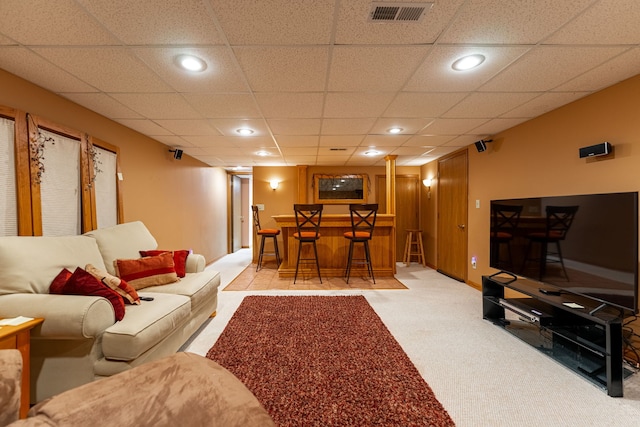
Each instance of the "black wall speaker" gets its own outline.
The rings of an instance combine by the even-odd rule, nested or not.
[[[475,141],[475,146],[478,152],[484,152],[486,149],[486,145],[485,141],[481,140],[476,142]]]
[[[580,148],[579,151],[580,158],[599,156],[607,155],[611,153],[612,147],[609,142],[605,142],[598,144],[594,145]]]
[[[174,159],[179,160],[181,159],[183,152],[183,150],[179,149],[174,149],[172,150],[168,150],[173,153],[173,155]]]

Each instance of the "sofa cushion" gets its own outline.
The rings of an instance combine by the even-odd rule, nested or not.
[[[163,293],[181,295],[189,297],[191,301],[191,307],[192,311],[198,308],[203,304],[211,300],[211,296],[217,294],[220,282],[220,273],[214,270],[206,270],[200,273],[189,273],[178,282],[159,286],[154,286],[143,289],[145,292],[154,293]]]
[[[173,258],[170,252],[163,252],[160,255],[135,259],[118,259],[114,262],[116,269],[116,275],[127,282],[137,290],[154,285],[162,285],[178,281],[179,279],[175,270]]]
[[[105,268],[103,260],[95,240],[85,236],[64,236],[54,237],[32,236],[6,236],[0,238],[0,290],[0,294],[25,293],[31,293],[48,294],[50,285],[64,267],[72,271],[79,267],[90,263],[99,268]]]
[[[85,268],[86,271],[104,284],[115,291],[124,298],[125,303],[136,304],[140,304],[140,299],[136,290],[125,281],[115,276],[111,275],[105,270],[101,270],[90,264],[87,264]]]
[[[134,359],[158,343],[189,319],[191,312],[191,306],[189,298],[181,295],[175,295],[154,293],[146,295],[155,297],[153,301],[142,301],[141,305],[126,305],[126,314],[123,320],[106,329],[103,335],[102,346],[103,353],[106,359],[128,361]]]
[[[96,241],[103,259],[103,263],[110,274],[116,275],[114,264],[115,259],[134,259],[139,258],[139,250],[151,250],[157,248],[157,242],[153,236],[143,223],[139,221],[135,221],[95,230],[85,233],[84,235],[92,238]],[[99,266],[94,263],[95,267],[101,267]]]

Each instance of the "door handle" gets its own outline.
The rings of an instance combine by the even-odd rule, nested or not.
[[[458,228],[462,230],[466,229],[465,228],[465,224],[458,224]]]

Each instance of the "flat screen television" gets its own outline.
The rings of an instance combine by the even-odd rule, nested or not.
[[[562,291],[585,296],[605,305],[637,313],[638,309],[638,192],[615,193],[491,200],[490,266],[501,271],[549,284]]]

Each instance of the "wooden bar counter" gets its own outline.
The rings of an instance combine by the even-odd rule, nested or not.
[[[345,270],[348,256],[349,242],[342,234],[351,230],[350,214],[323,214],[321,219],[320,236],[317,245],[321,274],[325,277],[343,277]],[[395,234],[395,214],[378,214],[372,239],[369,243],[373,269],[375,277],[387,277],[392,276],[396,273]],[[279,277],[293,277],[295,273],[298,247],[298,243],[292,235],[297,231],[295,219],[295,215],[278,215],[272,216],[282,231],[284,248],[284,257],[279,269]],[[311,274],[316,277],[315,264],[304,263],[301,268],[307,278]],[[311,258],[313,250],[311,245],[304,245],[301,258]],[[352,278],[359,274],[367,275],[366,268],[354,265],[352,274]],[[354,258],[364,258],[363,244],[356,244]]]

